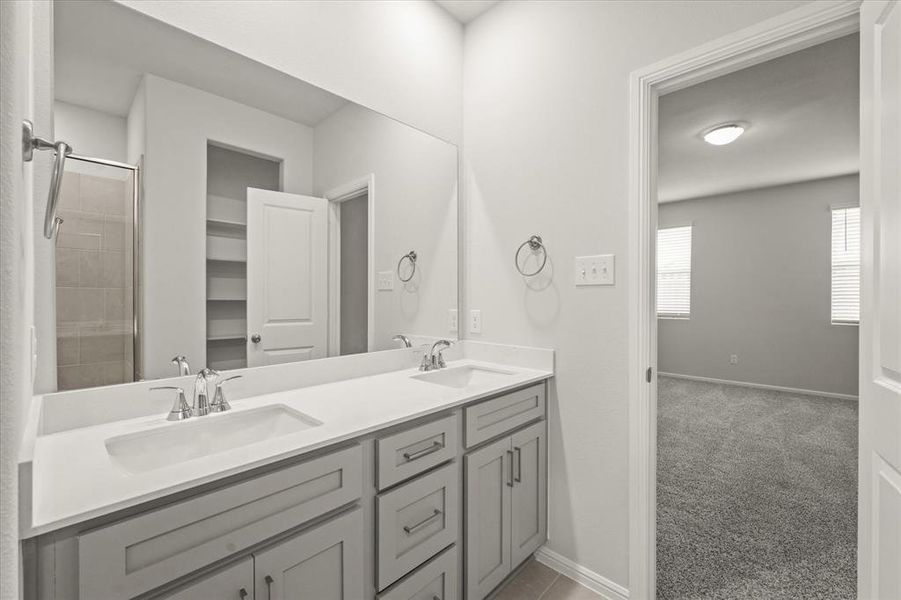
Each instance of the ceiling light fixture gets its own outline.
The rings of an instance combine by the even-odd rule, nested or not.
[[[747,124],[743,123],[732,122],[732,123],[721,124],[707,130],[702,135],[704,141],[713,145],[720,146],[728,144],[734,141],[743,134],[747,127]]]

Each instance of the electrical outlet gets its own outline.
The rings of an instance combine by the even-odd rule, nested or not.
[[[475,334],[480,334],[482,331],[482,319],[480,310],[470,310],[470,319],[469,332]]]
[[[450,332],[458,332],[458,309],[450,309],[448,315],[448,328]]]
[[[377,281],[377,289],[380,291],[392,291],[394,288],[394,271],[382,271],[378,272]]]
[[[736,354],[731,354],[730,357],[729,361],[731,365],[737,365],[738,363],[738,355]]]
[[[602,255],[575,257],[574,262],[574,281],[576,286],[610,285],[614,285],[615,279],[615,256],[611,254],[606,255]]]

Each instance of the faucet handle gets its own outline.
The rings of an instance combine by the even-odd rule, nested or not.
[[[176,386],[158,386],[149,388],[149,391],[168,390],[172,390],[176,391],[176,397],[172,408],[167,416],[167,420],[174,421],[184,420],[189,418],[194,414],[191,406],[187,403],[183,388]]]
[[[241,375],[234,375],[219,381],[216,386],[214,399],[210,407],[211,412],[223,412],[231,409],[231,407],[225,396],[223,385],[229,381],[230,381],[244,377]]]

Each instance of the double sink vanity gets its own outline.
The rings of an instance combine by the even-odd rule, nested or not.
[[[487,596],[546,540],[547,456],[546,385],[553,372],[553,351],[459,342],[445,367],[425,372],[415,367],[417,351],[411,349],[246,370],[228,411],[168,422],[159,397],[144,382],[96,392],[95,406],[85,396],[67,401],[65,393],[36,397],[21,465],[26,597],[44,600],[135,598],[269,600],[277,598],[423,600],[480,599]],[[254,394],[257,380],[269,391],[274,380],[290,381],[318,369],[313,385]],[[115,393],[129,395],[136,414],[124,419],[108,413]]]

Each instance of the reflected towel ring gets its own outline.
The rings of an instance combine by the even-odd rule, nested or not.
[[[400,281],[406,283],[412,280],[416,270],[417,253],[412,249],[411,251],[401,257],[397,265],[396,271]],[[409,274],[405,279],[401,273],[401,267],[405,259],[410,261],[411,267]]]
[[[515,254],[514,261],[516,268],[523,277],[531,277],[540,273],[544,268],[547,262],[547,250],[540,235],[532,235],[529,239],[522,243],[518,248]],[[540,250],[542,254],[542,259],[540,264],[534,272],[529,273],[524,271],[520,266],[519,258],[522,251],[527,245],[534,254]]]

